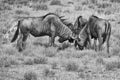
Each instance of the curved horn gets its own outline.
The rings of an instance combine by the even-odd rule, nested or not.
[[[66,17],[64,16],[60,16],[60,18]]]

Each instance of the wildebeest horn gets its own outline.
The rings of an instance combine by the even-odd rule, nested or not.
[[[66,19],[60,19],[63,21],[68,20]]]
[[[61,18],[65,16],[60,16],[60,18]]]

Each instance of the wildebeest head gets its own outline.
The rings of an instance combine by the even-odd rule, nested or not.
[[[63,43],[63,42],[68,40],[71,44],[72,42],[73,44],[74,40],[77,40],[77,35],[73,33],[72,36],[71,34],[69,38],[60,38],[57,40],[61,43]]]
[[[74,27],[75,33],[79,33],[80,30],[84,27],[87,22],[87,19],[86,19],[81,16],[79,16],[76,20],[74,24]]]
[[[85,25],[85,26],[80,32],[76,40],[77,43],[79,47],[80,50],[81,48],[81,50],[86,46],[88,38],[88,35],[86,31],[87,31],[87,25]]]

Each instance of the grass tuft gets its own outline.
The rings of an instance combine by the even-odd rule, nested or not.
[[[38,58],[34,58],[34,63],[37,64],[47,64],[48,60],[47,58],[43,57],[36,57]]]
[[[47,68],[46,67],[43,71],[43,76],[46,77],[54,77],[55,73],[55,72]]]
[[[115,61],[113,62],[109,62],[104,66],[106,66],[106,70],[110,70],[119,69],[120,67],[120,61]]]
[[[60,0],[52,0],[50,4],[51,5],[62,5]]]
[[[37,74],[35,72],[29,71],[25,73],[24,76],[24,80],[39,80],[37,78]]]
[[[78,71],[79,69],[79,65],[77,63],[73,62],[68,62],[65,67],[66,71]]]

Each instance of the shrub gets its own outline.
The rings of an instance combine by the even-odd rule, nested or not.
[[[91,3],[96,4],[97,4],[97,1],[99,0],[90,0]]]
[[[2,3],[6,3],[11,4],[11,5],[15,3],[16,0],[3,0]]]
[[[11,46],[6,45],[4,49],[4,54],[13,55],[18,54],[18,51],[14,48]]]
[[[58,48],[58,50],[63,50],[71,46],[69,45],[71,44],[65,43],[63,43],[61,47]]]
[[[37,64],[46,64],[48,60],[46,59],[48,58],[42,57],[36,57],[38,58],[34,58],[34,63]]]
[[[102,60],[104,59],[100,57],[96,59],[96,63],[99,64],[105,64],[104,60]]]
[[[24,80],[37,80],[37,74],[35,72],[29,71],[25,73],[24,76]]]
[[[54,77],[55,73],[55,72],[47,68],[46,67],[43,71],[43,76],[46,77]]]
[[[119,70],[120,66],[120,61],[116,61],[112,62],[108,62],[106,65],[106,70],[115,70],[113,69],[118,68]]]
[[[10,57],[4,56],[6,57],[1,57],[0,60],[0,67],[10,67],[12,65],[18,65],[18,62],[14,59],[13,59]]]
[[[45,4],[39,4],[41,5],[36,5],[32,8],[35,10],[48,10],[48,6]]]
[[[100,4],[101,3],[97,4],[97,7],[100,8],[106,8],[111,7],[111,4],[107,3],[102,3]]]
[[[43,52],[44,55],[48,57],[52,57],[56,56],[57,51],[58,50],[53,47],[48,47],[50,48],[45,48],[45,50]]]
[[[111,2],[120,3],[120,0],[110,0]]]
[[[55,62],[50,65],[52,65],[52,69],[56,69],[58,64],[56,63],[58,62]]]
[[[65,67],[66,71],[78,71],[79,67],[79,65],[78,65],[74,62],[70,62],[68,63],[67,63]]]
[[[12,10],[12,9],[9,5],[1,4],[0,5],[0,10]]]
[[[14,12],[18,15],[25,14],[25,15],[29,15],[29,12],[21,10],[17,10]]]
[[[51,5],[62,5],[60,0],[52,0],[50,4]]]
[[[29,65],[33,65],[34,64],[34,60],[30,58],[28,59],[24,62],[24,64]]]
[[[75,10],[77,11],[81,11],[82,9],[82,7],[80,6],[75,6]]]

